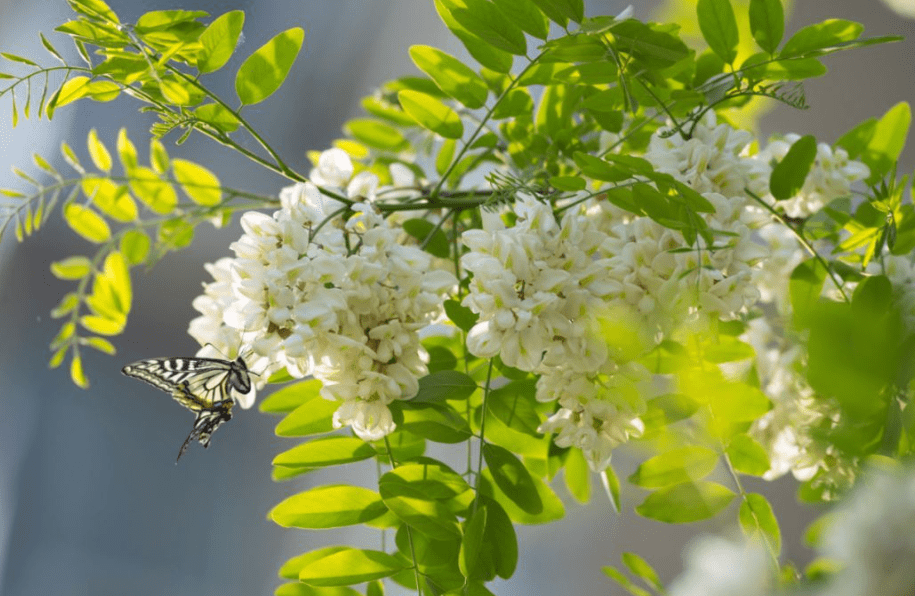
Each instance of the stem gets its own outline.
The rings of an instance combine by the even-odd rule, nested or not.
[[[769,556],[771,563],[776,571],[780,570],[780,565],[778,559],[778,553],[775,552],[775,548],[762,528],[759,520],[754,511],[750,508],[758,528],[760,528],[760,534],[766,546],[766,550]],[[747,502],[747,494],[741,483],[738,475],[729,457],[725,451],[723,445],[719,444],[722,450],[720,454],[727,466],[729,472],[740,495],[744,502]]]
[[[797,229],[786,221],[783,216],[761,198],[746,187],[744,192],[770,213],[778,222],[784,225],[794,233],[798,240],[821,265],[828,274],[845,301],[849,303],[849,299],[842,286],[829,265],[806,238],[801,230]]]
[[[421,579],[417,563],[414,543],[412,535],[412,530],[409,525],[405,523],[404,526],[406,530],[411,553],[416,584],[417,594],[422,596],[421,585]],[[397,466],[389,440],[388,436],[384,436],[384,442],[389,456],[390,464],[393,471]]]
[[[483,449],[485,442],[486,403],[490,388],[492,373],[494,366],[494,360],[490,358],[487,371],[487,376],[481,408],[481,422],[479,438],[480,442],[480,448],[479,448],[474,490],[479,496],[483,464]],[[479,505],[479,500],[475,499],[472,515],[476,513]]]

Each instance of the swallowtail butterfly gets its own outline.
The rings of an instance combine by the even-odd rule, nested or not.
[[[251,391],[251,382],[245,361],[239,356],[235,361],[194,357],[159,358],[142,360],[127,365],[121,370],[125,375],[136,378],[170,394],[179,403],[197,415],[191,432],[182,445],[178,455],[179,460],[194,438],[206,448],[209,444],[211,436],[220,425],[231,419],[231,411],[235,401],[233,393],[246,394]]]

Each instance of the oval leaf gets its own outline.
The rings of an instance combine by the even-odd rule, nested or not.
[[[312,586],[346,586],[391,576],[410,567],[410,563],[403,559],[378,551],[347,548],[311,563],[305,566],[300,570],[299,579]]]
[[[197,68],[202,73],[207,73],[215,71],[224,66],[231,56],[235,49],[244,24],[244,11],[236,10],[224,14],[214,20],[200,36],[199,41],[202,47],[197,56]]]
[[[713,450],[704,447],[690,446],[672,450],[649,459],[642,463],[628,479],[631,483],[644,488],[659,488],[703,478],[712,472],[716,465],[718,456]]]
[[[776,517],[770,504],[763,495],[756,493],[749,493],[740,507],[739,518],[741,527],[746,536],[750,538],[762,538],[767,542],[770,549],[777,557],[781,550],[781,535]]]
[[[310,529],[322,529],[348,526],[367,522],[382,516],[387,510],[378,493],[363,487],[336,485],[317,487],[285,499],[270,511],[269,518],[279,525],[285,527],[294,527]]]
[[[273,94],[283,83],[304,41],[304,31],[300,28],[292,28],[277,35],[245,60],[238,72],[235,82],[235,88],[239,98],[244,105],[256,104]]]
[[[426,129],[434,132],[445,138],[458,139],[463,135],[463,125],[457,113],[433,97],[420,92],[409,90],[403,90],[398,93],[398,99],[405,112],[419,124]]]
[[[713,482],[688,482],[664,488],[648,496],[643,503],[636,507],[636,512],[647,518],[668,523],[688,523],[711,518],[725,508],[733,499],[735,495],[731,490],[724,486]]]
[[[416,45],[409,48],[410,55],[417,67],[429,76],[444,93],[460,102],[469,108],[476,109],[483,106],[488,96],[489,91],[484,80],[469,67],[465,65],[456,58],[436,48],[422,45]]]
[[[110,238],[111,234],[110,228],[105,220],[91,209],[75,203],[69,203],[64,209],[64,217],[70,227],[78,234],[87,240],[94,243],[100,243],[104,242]]]
[[[200,165],[193,162],[181,159],[173,159],[172,166],[175,176],[185,194],[196,203],[205,206],[211,206],[219,204],[222,200],[222,192],[218,178],[209,170]]]
[[[736,58],[739,36],[736,18],[729,0],[698,0],[697,7],[698,22],[703,36],[711,49],[728,64],[732,64]]]
[[[811,135],[806,135],[794,142],[785,157],[774,167],[770,176],[770,192],[776,200],[784,200],[792,198],[800,191],[813,164],[817,154],[817,146],[815,138]]]
[[[373,447],[369,444],[356,437],[334,436],[309,441],[280,454],[275,457],[272,463],[278,465],[300,467],[321,467],[345,464],[364,460],[373,457],[376,453]]]

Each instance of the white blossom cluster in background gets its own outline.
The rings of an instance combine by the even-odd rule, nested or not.
[[[652,376],[634,361],[661,341],[712,332],[717,319],[751,319],[743,339],[757,348],[756,371],[775,408],[752,429],[774,462],[769,478],[791,471],[801,479],[832,466],[835,478],[847,473],[801,429],[829,421],[834,414],[801,380],[802,355],[783,334],[781,319],[791,313],[787,287],[790,273],[807,256],[789,228],[775,221],[766,206],[793,218],[809,215],[831,200],[849,195],[852,183],[868,175],[866,166],[823,144],[807,182],[795,198],[777,203],[766,191],[774,160],[781,159],[797,136],[788,136],[753,154],[753,135],[716,120],[711,112],[692,129],[690,139],[661,130],[653,136],[643,157],[656,168],[698,191],[716,210],[701,216],[716,238],[710,247],[701,239],[691,247],[679,232],[595,198],[573,198],[554,206],[522,192],[513,203],[511,219],[500,213],[483,212],[483,228],[463,232],[461,266],[473,276],[463,303],[480,317],[466,339],[469,352],[483,359],[498,355],[506,365],[538,374],[537,399],[558,405],[539,430],[554,433],[556,444],[581,448],[594,471],[606,468],[613,448],[644,431],[642,420]],[[323,396],[342,402],[334,423],[352,426],[359,436],[374,440],[394,430],[387,404],[414,396],[426,369],[417,332],[440,314],[444,297],[456,287],[456,278],[420,248],[403,243],[397,217],[383,217],[372,205],[377,198],[418,196],[412,172],[400,164],[391,165],[392,186],[383,189],[374,173],[357,172],[345,151],[335,148],[321,153],[308,182],[283,189],[280,210],[270,216],[250,212],[241,219],[245,234],[232,247],[236,256],[207,266],[214,279],[193,304],[203,315],[191,323],[190,334],[230,355],[244,346],[249,366],[262,384],[270,373],[284,368],[296,379],[312,374],[323,383]],[[608,340],[604,322],[621,311],[638,319],[643,351],[622,356]],[[344,204],[320,193],[317,186],[353,200],[355,214],[343,223]],[[889,270],[915,289],[911,265],[892,262]],[[903,299],[915,319],[915,292]]]
[[[819,554],[838,570],[815,587],[777,590],[773,564],[760,544],[715,537],[702,537],[689,547],[684,571],[670,587],[669,596],[830,596],[911,596],[915,591],[915,505],[915,468],[871,469],[842,505],[829,514],[829,522],[818,546]]]
[[[326,197],[310,182],[286,188],[281,195],[282,208],[271,216],[251,211],[242,216],[243,236],[231,246],[236,256],[208,267],[215,280],[193,304],[203,315],[191,322],[190,333],[202,344],[209,343],[227,355],[249,347],[252,355],[243,354],[262,384],[271,373],[285,368],[294,379],[312,375],[322,383],[322,396],[342,402],[334,417],[335,427],[350,426],[364,440],[376,440],[393,431],[394,425],[388,405],[394,400],[411,398],[418,392],[418,379],[428,373],[417,332],[440,314],[444,297],[457,283],[451,272],[432,268],[430,254],[401,242],[402,231],[385,220],[368,201],[350,206],[355,213],[343,226],[340,219],[325,220],[344,205]],[[333,149],[323,154],[311,178],[354,200],[371,200],[379,187],[374,174],[362,173],[353,177],[353,166],[345,152]]]

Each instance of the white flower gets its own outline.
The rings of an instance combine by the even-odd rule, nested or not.
[[[845,566],[823,590],[822,595],[839,596],[912,596],[915,586],[915,474],[909,470],[872,471],[834,514],[834,521],[823,536],[823,553]]]
[[[791,199],[776,201],[769,194],[768,198],[775,208],[791,217],[802,218],[808,217],[833,200],[851,195],[851,183],[868,178],[869,170],[865,164],[854,160],[850,160],[846,151],[840,147],[833,148],[825,143],[818,143],[817,148],[817,156],[801,190]],[[771,140],[764,150],[754,157],[760,163],[758,175],[768,183],[768,176],[771,172],[770,162],[780,162],[800,136],[796,134],[788,134],[781,140]]]
[[[686,558],[686,568],[670,587],[668,596],[768,596],[777,583],[764,547],[756,542],[735,541],[713,536],[705,536],[691,543]]]
[[[321,153],[318,159],[318,163],[317,167],[313,169],[309,175],[311,182],[319,186],[327,186],[341,188],[345,187],[354,173],[354,167],[349,156],[344,150],[337,148],[332,148]]]
[[[432,256],[416,247],[401,244],[402,230],[393,226],[368,202],[349,206],[356,213],[345,222],[326,221],[342,204],[325,198],[311,182],[283,189],[280,209],[271,216],[250,211],[242,217],[243,236],[231,246],[237,257],[222,260],[212,272],[217,279],[194,304],[205,315],[191,323],[192,334],[208,341],[221,336],[250,352],[245,361],[263,383],[270,374],[284,368],[294,379],[312,375],[322,382],[322,396],[342,402],[334,421],[337,426],[352,425],[355,433],[369,441],[393,431],[394,425],[387,404],[396,399],[410,399],[418,392],[418,379],[428,373],[418,331],[441,315],[442,297],[457,285],[452,274],[433,267]],[[337,150],[322,153],[317,174],[326,183],[335,185],[351,175],[349,158]],[[374,175],[353,178],[353,192],[374,194]]]

